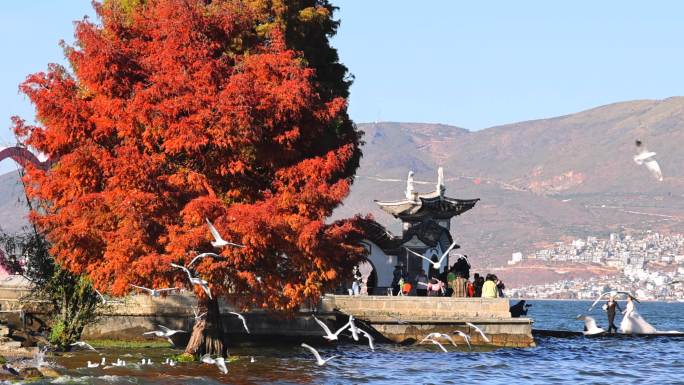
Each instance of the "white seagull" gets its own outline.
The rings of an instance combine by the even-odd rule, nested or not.
[[[374,340],[373,338],[369,333],[362,329],[358,329],[360,333],[362,333],[368,340],[369,346],[372,351],[374,351]]]
[[[199,313],[199,308],[193,308],[194,318],[195,316],[195,321],[199,321],[200,320],[204,317],[206,316],[207,312]]]
[[[170,263],[171,266],[177,268],[184,270],[188,276],[188,278],[191,284],[200,286],[204,291],[211,300],[212,298],[210,289],[208,285],[208,282],[198,277],[193,277],[189,270],[184,266],[179,265],[172,263]]]
[[[606,331],[602,328],[598,327],[596,321],[592,318],[593,317],[580,315],[576,317],[579,320],[583,320],[585,325],[583,333],[585,336],[588,335],[592,335],[599,334],[604,332]]]
[[[427,340],[429,340],[437,338],[443,338],[447,340],[455,347],[457,347],[457,346],[452,338],[447,334],[433,332],[433,333],[428,334],[421,342],[421,343]]]
[[[101,292],[100,293],[97,289],[93,289],[100,298],[103,305],[112,304],[118,304],[122,303],[121,301],[111,300],[107,300]]]
[[[228,312],[236,316],[242,321],[244,328],[249,335],[250,333],[250,331],[247,325],[245,317],[241,314],[236,312]]]
[[[332,359],[338,357],[336,356],[332,356],[324,360],[321,357],[317,350],[310,346],[305,343],[302,343],[301,346],[311,351],[314,355],[317,361],[317,365],[321,366],[325,364]]]
[[[623,291],[616,291],[612,290],[614,291],[610,291],[602,293],[592,304],[587,311],[591,311],[605,296],[617,297],[619,295],[623,295],[636,299],[631,293]]]
[[[119,358],[117,358],[117,361],[111,364],[114,366],[120,367],[122,366],[126,366],[126,361],[124,361]]]
[[[71,344],[69,345],[71,346],[75,346],[86,349],[97,351],[97,350],[87,343],[82,341],[78,341]]]
[[[186,331],[182,330],[174,330],[166,327],[162,325],[158,325],[158,327],[163,330],[158,330],[147,332],[141,333],[144,335],[149,335],[153,334],[158,337],[163,337],[167,339],[174,347],[176,345],[175,344],[171,338],[169,337],[177,333],[187,333]]]
[[[160,296],[162,292],[179,290],[177,289],[179,288],[172,288],[152,289],[148,288],[131,284],[132,287],[148,292],[152,297],[158,297]]]
[[[354,319],[353,315],[349,315],[349,319],[348,324],[347,324],[354,340],[354,341],[358,341],[359,340],[359,336],[358,335],[360,329],[356,327],[355,322],[354,324]]]
[[[439,342],[433,339],[425,339],[419,343],[421,343],[421,344],[427,341],[431,342],[434,344],[439,346],[441,350],[445,351],[443,352],[448,352],[446,348]]]
[[[195,256],[187,266],[190,267],[197,261],[206,257],[221,258],[221,256],[217,254],[208,252],[204,253],[202,253]]]
[[[348,323],[346,324],[338,330],[333,334],[326,324],[314,316],[313,317],[315,321],[319,324],[326,334],[326,335],[322,337],[330,341],[337,340],[340,333],[346,329],[349,325]]]
[[[490,340],[480,328],[473,324],[469,322],[466,322],[466,325],[470,326],[472,328],[481,335],[485,342],[489,343],[490,341]]]
[[[639,165],[645,165],[646,167],[657,180],[663,181],[663,176],[659,165],[655,158],[656,152],[650,152],[643,146],[641,141],[637,139],[636,145],[640,152],[633,158],[635,162]]]
[[[456,242],[454,241],[436,262],[422,255],[407,248],[408,251],[421,258],[432,264],[434,269],[440,270],[441,266],[441,265],[448,254],[456,245]]]
[[[460,331],[456,330],[458,331],[454,331],[454,332],[463,338],[467,345],[469,350],[473,350],[472,349],[470,342],[470,337],[466,334],[464,332]]]
[[[94,368],[99,367],[100,364],[98,363],[91,363],[91,361],[87,361],[87,367],[90,368]]]
[[[226,246],[232,246],[241,248],[245,246],[242,245],[226,241],[222,238],[218,231],[211,222],[208,218],[205,218],[211,234],[215,240],[211,242],[212,246],[218,248]]]
[[[205,354],[205,355],[201,357],[201,362],[208,364],[212,364],[217,366],[220,371],[224,374],[228,374],[228,370],[225,363],[225,359],[222,357],[212,358],[209,354]]]

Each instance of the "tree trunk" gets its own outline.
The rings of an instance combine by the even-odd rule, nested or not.
[[[213,356],[226,356],[227,348],[221,315],[219,309],[218,301],[215,297],[214,299],[204,299],[200,305],[200,312],[206,311],[206,316],[202,319],[196,322],[193,328],[192,335],[184,352],[199,357],[205,354],[209,354]]]

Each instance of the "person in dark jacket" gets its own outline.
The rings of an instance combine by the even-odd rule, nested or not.
[[[614,297],[614,296],[610,295],[608,300],[605,306],[606,311],[608,320],[608,333],[612,333],[617,332],[617,328],[614,323],[616,313],[616,309],[622,311]]]
[[[484,283],[484,278],[479,275],[479,273],[475,273],[474,276],[473,280],[474,292],[474,297],[481,297],[482,293],[482,287]]]

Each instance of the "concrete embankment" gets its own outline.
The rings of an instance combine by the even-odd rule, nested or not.
[[[525,318],[510,318],[508,299],[423,297],[349,296],[325,295],[315,311],[319,318],[327,320],[333,326],[340,327],[348,321],[348,315],[354,315],[360,326],[370,329],[378,339],[398,343],[418,341],[430,332],[438,332],[452,334],[458,329],[471,336],[473,345],[487,345],[513,347],[525,347],[534,346],[531,328],[532,320]],[[191,331],[194,323],[193,309],[197,305],[195,297],[187,293],[180,293],[156,298],[145,295],[130,296],[121,303],[108,306],[97,322],[88,326],[83,332],[83,339],[106,339],[139,341],[151,338],[141,333],[155,329],[159,324],[175,329]],[[285,317],[265,311],[257,310],[245,314],[251,334],[246,334],[239,319],[227,312],[237,310],[224,301],[221,305],[225,329],[232,341],[271,340],[275,339],[279,341],[320,338],[322,331],[311,316],[312,311],[304,310],[290,317]],[[20,322],[33,329],[43,325],[48,318],[47,305],[36,302],[21,305],[19,298],[28,293],[28,288],[12,288],[0,286],[0,305],[2,310],[24,310],[23,318],[16,313],[2,313],[4,319],[10,322],[10,327],[21,328]],[[489,344],[466,322],[470,322],[481,328],[490,338]],[[176,343],[181,346],[190,338],[188,333],[174,336]]]

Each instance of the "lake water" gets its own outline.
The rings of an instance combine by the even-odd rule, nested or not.
[[[651,384],[684,384],[684,338],[625,338],[583,339],[537,338],[537,348],[441,352],[437,347],[424,345],[405,346],[379,344],[374,354],[364,345],[345,343],[329,344],[322,339],[317,347],[324,357],[340,355],[323,367],[316,366],[309,352],[297,345],[245,346],[230,349],[231,356],[238,359],[228,364],[229,374],[223,375],[212,365],[189,363],[171,367],[159,364],[166,356],[179,353],[170,349],[105,350],[101,352],[109,361],[121,357],[129,362],[139,362],[141,357],[149,357],[156,363],[152,366],[129,365],[125,368],[83,368],[87,360],[100,361],[98,353],[75,352],[52,358],[65,376],[38,384],[292,384],[515,384],[519,383],[542,384],[616,384],[620,383]],[[591,303],[579,301],[532,301],[529,316],[535,320],[535,328],[548,329],[582,330],[583,323],[574,318],[585,311]],[[660,330],[684,330],[684,303],[638,303],[638,310],[644,318]],[[602,327],[606,325],[605,315],[599,307],[591,313]]]

